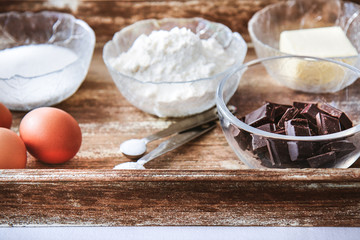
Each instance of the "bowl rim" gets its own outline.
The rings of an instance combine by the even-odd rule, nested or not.
[[[155,19],[154,18],[137,21],[123,28],[117,32],[113,35],[112,39],[107,42],[106,43],[103,48],[103,52],[102,56],[105,64],[109,70],[116,74],[142,84],[152,84],[156,85],[175,84],[193,83],[215,79],[227,74],[242,64],[245,59],[247,52],[247,45],[245,41],[241,35],[237,32],[233,32],[230,28],[225,25],[221,23],[210,21],[200,17],[186,18],[181,18],[167,17],[169,18]],[[211,24],[215,24],[222,27],[227,31],[232,34],[232,38],[229,44],[236,38],[242,46],[244,50],[242,55],[240,59],[236,59],[235,63],[223,71],[209,77],[195,79],[184,81],[173,82],[167,81],[158,82],[150,81],[144,81],[125,74],[119,71],[112,67],[105,55],[105,51],[111,44],[115,44],[114,42],[114,38],[131,27],[145,23],[153,21],[158,24],[162,22],[171,21],[180,21],[178,20],[190,21],[194,20],[199,22],[200,21],[207,22]]]
[[[286,2],[280,2],[272,4],[269,5],[263,8],[258,11],[252,16],[248,22],[248,30],[251,40],[261,45],[262,47],[267,48],[278,53],[279,54],[284,55],[288,55],[290,54],[280,51],[280,50],[262,42],[257,36],[254,31],[254,26],[257,26],[256,21],[259,17],[260,15],[265,13],[276,7],[284,5],[289,6],[289,2],[284,1]],[[327,59],[349,59],[356,58],[360,56],[360,52],[356,55],[352,56],[338,57],[331,57]],[[357,4],[353,2],[347,1],[341,1],[340,3],[343,9],[343,5],[348,4],[360,7],[360,5]],[[348,29],[345,30],[343,29],[346,35]],[[338,25],[333,25],[336,26]]]
[[[218,111],[235,126],[250,133],[262,136],[263,137],[281,140],[292,141],[320,141],[337,139],[341,138],[348,137],[357,133],[360,131],[360,123],[346,130],[335,133],[323,135],[311,136],[295,136],[283,135],[269,132],[258,129],[247,124],[241,121],[230,112],[227,107],[222,94],[225,84],[234,73],[244,70],[246,71],[248,67],[259,64],[261,64],[266,61],[269,61],[286,58],[292,58],[307,59],[317,61],[325,61],[340,65],[349,69],[356,72],[360,77],[360,69],[359,69],[348,64],[331,59],[327,58],[321,58],[309,56],[289,55],[284,56],[276,56],[264,58],[259,58],[248,62],[243,64],[232,72],[223,78],[217,88],[216,93],[215,100]]]
[[[45,10],[37,12],[27,11],[22,12],[18,11],[11,11],[3,13],[0,13],[0,17],[3,16],[14,14],[16,15],[27,16],[42,15],[47,16],[45,15],[54,16],[52,15],[61,16],[66,16],[73,20],[74,24],[79,26],[84,29],[86,29],[84,30],[92,36],[90,38],[92,47],[92,51],[94,51],[96,39],[95,33],[93,29],[84,21],[75,17],[72,14],[55,11],[51,11]],[[3,81],[9,81],[16,78],[27,79],[32,79],[42,77],[61,72],[77,63],[80,59],[78,55],[76,53],[77,57],[74,61],[70,63],[59,69],[48,72],[42,74],[31,76],[24,76],[20,74],[15,74],[9,77],[5,78],[4,78],[0,76],[0,80]],[[16,46],[17,47],[33,45],[41,45],[39,44],[26,44],[22,45]],[[52,43],[42,43],[40,44],[49,45],[55,45]],[[6,50],[12,48],[6,48],[1,50],[0,51]],[[14,48],[16,47],[11,47]]]

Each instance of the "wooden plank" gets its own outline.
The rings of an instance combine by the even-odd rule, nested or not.
[[[0,225],[7,226],[75,225],[110,226],[154,226],[203,225],[225,226],[360,226],[360,170],[291,170],[271,170],[264,171],[254,170],[232,171],[160,171],[148,170],[144,171],[64,170],[28,170],[19,174],[19,171],[5,170],[0,172],[0,196],[1,202]]]
[[[167,17],[201,17],[213,21],[223,23],[234,31],[240,33],[246,41],[250,41],[247,29],[247,22],[255,12],[270,4],[278,2],[281,0],[258,0],[254,1],[250,0],[210,0],[199,0],[193,1],[189,0],[175,1],[163,0],[159,1],[131,0],[126,1],[122,0],[78,0],[74,1],[30,0],[18,0],[14,1],[0,1],[0,12],[13,11],[33,11],[50,10],[68,12],[85,21],[95,30],[97,39],[97,44],[102,44],[110,40],[115,32],[139,20],[153,18],[159,19]],[[353,2],[360,3],[360,0],[353,0]]]
[[[140,19],[154,17],[178,16],[187,17],[199,16],[224,23],[247,38],[246,25],[249,17],[260,8],[275,1],[266,0],[252,1],[241,0],[235,1],[110,1],[75,1],[74,5],[55,6],[51,1],[0,1],[0,12],[15,10],[23,11],[28,10],[37,11],[46,9],[70,12],[88,22],[96,31],[98,43],[87,78],[77,93],[62,103],[55,106],[68,112],[76,118],[83,132],[83,144],[77,156],[65,164],[46,165],[29,156],[26,170],[0,170],[0,226],[60,225],[133,226],[166,225],[279,226],[360,226],[360,175],[359,162],[352,169],[260,170],[249,170],[240,162],[227,143],[219,126],[212,132],[178,149],[156,159],[145,166],[151,170],[137,171],[111,171],[114,165],[129,160],[117,152],[120,143],[130,138],[146,136],[169,125],[175,119],[161,119],[144,113],[129,104],[116,88],[102,60],[102,45],[119,29]],[[27,112],[13,112],[14,118],[12,129],[17,132],[21,119]],[[246,61],[256,58],[254,51],[250,47]],[[149,150],[153,149],[159,142],[149,144]]]

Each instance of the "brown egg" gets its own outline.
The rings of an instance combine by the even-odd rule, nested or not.
[[[0,103],[0,127],[2,127],[10,129],[12,122],[12,115],[8,108],[4,105],[4,104]]]
[[[26,148],[23,142],[19,136],[14,132],[6,128],[0,127],[0,169],[16,169],[25,168],[27,160]]]
[[[76,155],[80,148],[82,140],[81,130],[76,120],[71,115],[64,111],[53,107],[41,107],[33,110],[26,114],[22,120],[19,128],[20,136],[24,142],[29,153],[39,160],[46,163],[55,164],[63,163],[71,159]]]

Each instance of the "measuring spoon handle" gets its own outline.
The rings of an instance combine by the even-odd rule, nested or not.
[[[152,151],[138,160],[137,163],[143,165],[150,161],[151,160],[159,156],[177,148],[207,132],[216,127],[216,122],[212,122],[203,126],[186,131],[173,136],[163,142],[156,148]]]
[[[218,119],[217,112],[217,108],[213,108],[204,112],[184,119],[179,121],[172,124],[167,128],[151,135],[144,138],[144,140],[146,143],[177,133],[188,130],[201,125]],[[235,108],[233,106],[229,106],[230,111],[235,111]]]

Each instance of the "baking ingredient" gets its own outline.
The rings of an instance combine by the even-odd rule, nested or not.
[[[53,107],[42,107],[33,110],[26,114],[22,120],[19,128],[20,136],[24,142],[29,153],[39,160],[46,163],[55,164],[63,163],[73,158],[80,149],[82,138],[81,130],[76,120],[71,115],[64,111]]]
[[[0,66],[7,66],[0,68],[0,78],[9,78],[18,75],[25,77],[31,77],[43,75],[51,72],[59,70],[68,65],[72,63],[78,58],[76,54],[72,51],[66,48],[58,46],[51,44],[38,44],[34,45],[25,45],[17,47],[7,49],[0,51]]]
[[[19,136],[14,132],[6,128],[0,127],[0,169],[21,169],[26,167],[27,157],[26,148],[23,142]]]
[[[136,159],[143,155],[146,151],[147,148],[146,147],[147,142],[143,139],[129,139],[131,140],[124,141],[120,146],[120,152],[122,152],[127,157]]]
[[[341,28],[337,26],[333,27],[317,28],[285,31],[280,34],[280,38],[279,47],[280,51],[288,54],[310,56],[324,58],[335,58],[348,64],[353,65],[355,64],[358,53],[356,49],[351,43]],[[282,69],[282,73],[290,77],[288,81],[294,81],[287,84],[309,92],[334,92],[346,86],[346,79],[350,77],[346,75],[347,70],[339,65],[325,61],[305,61],[294,58],[290,60],[286,60]]]
[[[249,113],[240,119],[251,126],[261,130],[284,135],[295,136],[312,136],[329,134],[339,132],[350,128],[353,126],[352,122],[344,112],[326,103],[316,103],[294,102],[293,105],[285,105],[268,102],[259,108]],[[259,156],[268,156],[266,159],[262,157],[262,164],[269,166],[281,166],[324,167],[334,164],[337,159],[345,156],[353,152],[356,148],[353,143],[347,140],[329,140],[322,143],[318,142],[304,141],[289,141],[274,139],[267,139],[261,136],[243,131],[239,131],[235,137],[238,142],[240,147],[244,150],[248,149]]]
[[[118,87],[126,86],[128,91],[132,93],[131,98],[137,98],[140,100],[137,104],[142,105],[143,110],[161,117],[166,117],[170,116],[174,117],[184,116],[201,112],[211,107],[214,102],[214,96],[216,89],[221,77],[217,77],[200,81],[184,83],[186,81],[190,81],[202,78],[208,78],[223,72],[236,62],[233,56],[234,49],[228,48],[225,49],[215,38],[201,39],[189,29],[175,27],[169,31],[161,30],[152,32],[149,36],[141,35],[137,38],[129,50],[123,53],[117,57],[109,60],[110,65],[115,69],[123,74],[130,76],[147,84],[136,81],[129,83],[125,83]],[[203,105],[211,101],[205,109]]]
[[[4,105],[5,104],[0,103],[0,127],[8,128],[10,129],[12,122],[12,115],[8,108]]]
[[[209,77],[221,72],[233,64],[235,60],[227,54],[223,47],[217,42],[215,38],[201,39],[189,29],[176,27],[168,31],[162,30],[154,31],[148,36],[144,34],[139,36],[135,41],[130,49],[116,58],[112,59],[112,64],[114,68],[123,73],[145,82],[177,82],[188,81],[196,79]]]
[[[313,56],[315,57],[328,58],[356,56],[358,53],[356,49],[352,44],[342,29],[338,26],[331,27],[315,28],[286,31],[281,32],[280,37],[279,47],[280,51],[290,54],[297,55]]]

